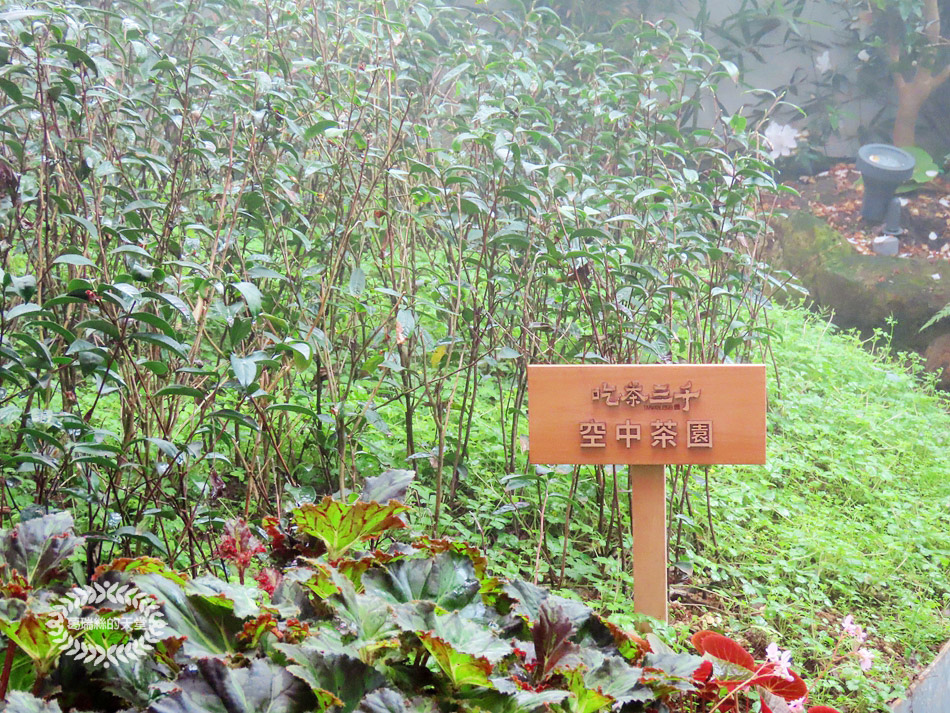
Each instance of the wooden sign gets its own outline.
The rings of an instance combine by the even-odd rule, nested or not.
[[[764,365],[528,365],[530,459],[532,463],[609,464],[742,464],[765,463],[766,401]]]
[[[668,620],[667,569],[666,487],[665,464],[748,464],[765,462],[766,428],[765,365],[528,365],[529,430],[529,458],[534,464],[628,464],[633,526],[634,610],[663,621]]]

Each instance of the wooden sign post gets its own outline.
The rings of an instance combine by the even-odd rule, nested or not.
[[[766,414],[765,365],[694,365],[528,365],[530,462],[537,464],[628,464],[634,536],[634,611],[668,621],[666,493],[665,464],[749,464],[765,462]]]

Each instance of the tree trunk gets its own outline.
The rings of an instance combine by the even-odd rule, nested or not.
[[[905,83],[898,83],[898,103],[893,132],[893,143],[897,146],[914,146],[916,142],[915,137],[916,125],[920,110],[925,100],[931,92],[932,88],[916,80]]]

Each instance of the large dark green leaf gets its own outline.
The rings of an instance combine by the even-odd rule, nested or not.
[[[339,595],[330,600],[331,605],[347,627],[347,633],[354,635],[356,639],[351,642],[354,652],[376,643],[392,639],[400,634],[400,629],[394,620],[387,602],[378,596],[356,593],[350,581],[342,577],[337,577],[336,581],[341,590]]]
[[[401,560],[387,564],[384,568],[369,570],[363,577],[363,583],[366,591],[394,604],[410,602],[416,600],[429,600],[448,610],[459,610],[480,602],[479,592],[480,584],[476,576],[474,566],[469,558],[456,552],[446,551],[429,558]]]
[[[235,583],[229,583],[212,576],[205,576],[187,581],[184,590],[187,595],[197,595],[216,603],[232,608],[236,616],[243,619],[248,617],[257,616],[260,612],[260,607],[257,600],[262,596],[262,592],[256,586],[242,585]]]
[[[464,686],[480,686],[491,687],[489,677],[493,670],[493,666],[487,658],[464,652],[458,650],[445,640],[431,633],[421,633],[420,637],[421,641],[443,673],[447,676],[455,687]]]
[[[655,697],[651,689],[639,683],[644,670],[629,665],[624,659],[615,656],[608,658],[600,665],[584,674],[584,683],[587,687],[611,698],[615,703],[622,704],[637,701],[642,702],[651,700]]]
[[[301,713],[314,709],[317,701],[304,683],[283,668],[267,660],[253,660],[248,668],[231,669],[221,659],[205,658],[197,661],[195,666],[187,668],[176,680],[176,690],[150,706],[149,713]]]
[[[0,556],[6,564],[21,574],[32,587],[39,587],[62,575],[62,568],[68,558],[83,541],[82,537],[76,537],[73,533],[73,518],[69,512],[60,512],[22,521],[11,530],[0,532]]]
[[[502,588],[505,593],[516,601],[512,611],[534,622],[539,619],[542,605],[546,603],[556,605],[571,622],[574,627],[579,628],[585,623],[592,614],[592,610],[582,603],[566,598],[551,594],[546,590],[523,580],[512,580],[505,583]]]
[[[353,711],[366,694],[382,686],[386,679],[375,669],[352,656],[333,654],[328,655],[316,650],[302,646],[277,643],[276,647],[296,663],[287,667],[288,671],[306,682],[319,697],[322,692],[328,692],[341,701],[338,713],[349,713]]]
[[[4,713],[60,713],[61,709],[59,705],[55,700],[47,701],[36,697],[29,693],[22,691],[10,691],[7,696],[6,702],[2,709]]]
[[[363,502],[376,502],[385,504],[392,500],[403,502],[409,485],[416,474],[411,470],[391,469],[386,471],[379,476],[367,478],[359,500]]]
[[[412,711],[421,711],[429,709],[414,705],[399,692],[389,688],[381,688],[367,694],[362,700],[356,710],[360,713],[408,713]]]
[[[449,644],[457,651],[482,657],[494,664],[512,652],[511,644],[499,638],[492,629],[462,616],[457,611],[444,615],[438,615],[434,617],[432,633]]]
[[[162,605],[162,612],[170,634],[186,637],[183,651],[190,656],[205,656],[232,653],[236,650],[237,638],[243,627],[242,619],[236,616],[233,610],[234,604],[230,601],[215,601],[217,597],[196,594],[188,596],[180,585],[158,574],[152,573],[133,577],[134,584],[142,591],[155,596]]]

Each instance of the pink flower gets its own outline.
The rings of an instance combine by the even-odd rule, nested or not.
[[[791,653],[787,651],[784,652],[780,650],[777,644],[773,642],[766,649],[766,654],[767,660],[775,665],[773,674],[791,682],[795,679],[790,672],[789,668],[791,661]]]
[[[853,617],[849,613],[842,622],[842,627],[845,632],[854,638],[860,643],[862,643],[866,640],[867,636],[863,631],[862,627],[854,623]]]
[[[859,664],[862,671],[866,672],[870,670],[873,664],[874,652],[865,648],[861,648],[856,652],[859,659]]]
[[[804,707],[806,698],[805,696],[800,698],[789,702],[788,705],[788,709],[789,713],[804,713],[805,709]]]

